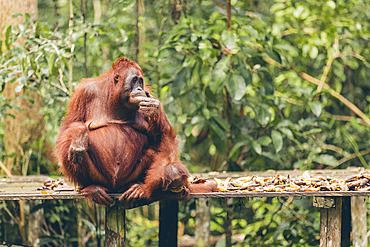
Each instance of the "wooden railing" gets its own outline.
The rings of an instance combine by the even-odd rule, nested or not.
[[[370,191],[320,191],[316,192],[258,192],[248,193],[226,192],[195,194],[191,194],[190,197],[197,200],[196,246],[209,246],[210,198],[225,198],[226,202],[227,219],[231,228],[232,214],[232,198],[261,197],[313,197],[313,205],[320,210],[320,246],[350,246],[352,241],[352,246],[367,246],[366,213],[365,197],[370,196]],[[49,191],[42,193],[35,189],[41,186],[47,177],[40,176],[30,177],[13,177],[0,180],[0,200],[30,200],[65,199],[84,199],[83,195],[73,191]],[[106,208],[105,235],[105,246],[124,246],[125,240],[125,210],[153,203],[150,201],[139,201],[134,204],[120,203],[116,200],[113,205]],[[178,214],[178,201],[161,201],[159,213],[159,247],[166,247],[177,246]],[[220,173],[199,174],[200,176],[221,178],[254,175],[262,176],[287,175],[294,177],[302,174],[302,171],[268,171],[264,172]],[[360,173],[358,169],[348,169],[346,170],[322,170],[310,171],[311,176],[317,175],[341,178]],[[231,229],[226,229],[226,246],[231,246]],[[118,198],[121,194],[110,194],[113,198]]]

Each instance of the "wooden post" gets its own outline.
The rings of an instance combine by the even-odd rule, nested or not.
[[[351,197],[342,197],[342,212],[341,227],[342,225],[341,232],[341,246],[350,246],[350,242],[351,224]]]
[[[178,212],[179,206],[178,201],[160,201],[159,218],[159,247],[176,247],[177,245],[178,223]]]
[[[78,243],[78,247],[82,247],[83,246],[82,241],[83,241],[82,236],[82,224],[83,226],[82,217],[82,205],[80,201],[78,201],[77,203],[76,201],[77,213],[78,211],[77,220],[77,235]]]
[[[226,210],[227,214],[226,219],[225,236],[226,234],[226,247],[231,247],[232,245],[232,222],[233,216],[232,218],[233,206],[233,198],[227,198],[226,201]]]
[[[125,246],[125,211],[124,207],[115,201],[111,206],[106,207],[106,211],[105,234],[105,247],[112,247]]]
[[[39,246],[41,232],[42,228],[41,226],[42,224],[40,219],[44,217],[44,208],[39,206],[42,204],[42,200],[29,200],[28,203],[29,207],[28,216],[28,229],[27,227],[28,232],[27,236],[28,240],[28,244],[32,246]],[[34,209],[35,207],[40,207],[35,211]],[[32,213],[30,212],[33,211]]]
[[[360,247],[367,247],[368,245],[367,234],[367,215],[366,202],[366,198],[362,196],[354,196],[352,197],[351,198],[351,216],[352,230],[353,246]]]
[[[313,199],[315,207],[321,208],[320,213],[320,247],[350,246],[350,202],[350,197],[314,197]]]
[[[210,246],[210,205],[211,199],[209,198],[198,198],[200,199],[196,199],[196,216],[195,223],[196,221],[195,228],[195,238],[196,246],[201,247],[205,247]]]

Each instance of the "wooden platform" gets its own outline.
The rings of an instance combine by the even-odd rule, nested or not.
[[[26,200],[49,199],[83,199],[85,196],[75,191],[51,190],[46,190],[43,192],[36,189],[43,186],[44,181],[49,177],[45,176],[28,176],[26,177],[18,176],[0,178],[0,200]],[[257,197],[310,197],[314,196],[331,197],[356,196],[370,196],[370,191],[319,191],[317,192],[252,192],[248,193],[230,192],[207,193],[203,194],[199,193],[190,195],[190,198],[234,198]],[[292,178],[302,175],[304,171],[296,170],[286,170],[278,171],[270,170],[263,172],[223,172],[219,173],[215,172],[203,174],[194,174],[195,176],[209,178],[217,177],[218,178],[233,178],[256,175],[262,177],[270,177],[279,174],[283,176],[289,176]],[[351,168],[344,170],[315,170],[309,171],[311,176],[321,176],[331,178],[336,178],[343,179],[349,176],[357,174],[366,171],[360,168]],[[114,198],[119,198],[120,194],[116,193],[109,194]]]
[[[370,196],[370,191],[363,192],[359,191],[319,191],[317,192],[256,192],[246,193],[228,192],[206,193],[198,193],[190,194],[190,199],[207,198],[238,198],[261,197],[341,197],[364,196]],[[0,191],[0,200],[36,200],[59,199],[85,199],[84,195],[74,191],[46,191],[47,194],[42,194],[41,191],[26,190],[22,191]],[[117,199],[122,195],[115,193],[109,193],[112,197]]]
[[[226,209],[229,225],[226,230],[226,246],[231,246],[232,198],[271,197],[313,197],[313,205],[320,210],[320,246],[350,246],[352,241],[353,246],[367,246],[366,227],[366,208],[365,197],[370,195],[370,191],[330,191],[302,192],[250,192],[246,193],[236,192],[203,193],[191,194],[190,198],[197,199],[197,218],[197,239],[207,245],[209,238],[210,204],[210,198],[226,198]],[[20,177],[14,176],[0,179],[0,200],[37,200],[70,199],[84,199],[84,195],[72,190],[67,191],[59,188],[52,190],[37,190],[44,185],[47,176],[34,176]],[[133,203],[115,203],[111,206],[106,208],[106,222],[105,229],[107,236],[105,246],[115,246],[118,242],[120,246],[124,246],[126,234],[121,234],[125,229],[125,210],[149,204],[153,201],[141,201]],[[178,201],[160,201],[160,216],[159,247],[177,246],[178,206]],[[292,178],[302,175],[304,171],[266,171],[261,172],[221,173],[195,174],[199,177],[210,178],[214,177],[221,178],[234,178],[255,175],[261,177],[271,177],[278,174]],[[310,176],[321,176],[329,178],[337,178],[342,179],[365,171],[360,168],[352,168],[344,170],[320,170],[310,171]],[[112,197],[119,199],[120,193],[111,193]]]

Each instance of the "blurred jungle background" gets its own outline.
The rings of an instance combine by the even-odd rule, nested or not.
[[[142,68],[154,95],[162,101],[165,110],[181,141],[180,150],[181,158],[191,172],[300,169],[342,169],[352,166],[370,168],[370,109],[369,30],[370,2],[366,0],[342,0],[334,1],[312,0],[242,0],[54,0],[0,0],[0,24],[1,28],[0,55],[0,155],[1,175],[32,175],[45,174],[56,177],[58,166],[53,155],[56,135],[71,95],[82,78],[97,76],[111,67],[111,63],[119,57],[124,56],[136,61]],[[15,243],[32,244],[36,241],[42,246],[102,246],[104,238],[104,208],[81,201],[47,200],[39,203],[2,201],[0,205],[0,239]],[[285,198],[234,200],[233,221],[234,246],[319,246],[319,214],[308,198],[289,199]],[[127,211],[127,240],[129,246],[158,246],[158,203]],[[211,233],[216,247],[225,246],[225,200],[212,199]],[[191,200],[180,203],[179,228],[180,246],[189,246],[181,240],[194,238],[195,202]]]

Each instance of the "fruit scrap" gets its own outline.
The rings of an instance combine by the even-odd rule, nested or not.
[[[48,190],[51,191],[73,191],[74,189],[74,187],[69,186],[61,179],[59,178],[55,179],[49,178],[44,181],[44,186],[41,187],[36,190],[41,190],[41,193],[45,194],[42,192]]]
[[[230,192],[230,191],[242,193],[259,192],[287,192],[298,191],[305,192],[328,191],[370,191],[370,174],[362,174],[349,177],[345,179],[327,178],[320,176],[310,176],[309,172],[305,171],[302,175],[294,179],[279,175],[279,174],[273,177],[261,177],[255,176],[238,178],[233,180],[229,178],[225,180],[214,178],[217,184],[219,192]]]

